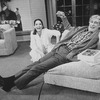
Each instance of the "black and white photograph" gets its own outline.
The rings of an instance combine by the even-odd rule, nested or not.
[[[0,0],[0,100],[100,100],[100,0]]]

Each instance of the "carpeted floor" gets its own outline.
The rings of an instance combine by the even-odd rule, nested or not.
[[[77,90],[68,88],[62,87],[46,84],[44,84],[41,92],[40,100],[100,100],[100,94],[97,94],[89,92]],[[0,57],[0,75],[4,76],[7,77],[5,76],[10,76],[16,73],[20,70],[22,69],[31,63],[33,63],[30,60],[29,52],[30,50],[29,46],[29,42],[20,42],[22,43],[18,43],[18,48],[14,54],[10,56],[2,57]],[[11,91],[8,93],[7,93],[1,89],[0,90],[0,100],[38,100],[40,90],[42,83],[39,84],[35,86],[30,87],[26,89],[20,90],[16,89],[16,88]]]
[[[25,67],[31,63],[32,63],[30,60],[31,58],[29,54],[30,50],[29,46],[29,42],[18,42],[18,47],[14,54],[13,54],[9,56],[0,57],[0,75],[5,76],[9,76],[14,74]]]

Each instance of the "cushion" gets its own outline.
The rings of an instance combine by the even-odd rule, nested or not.
[[[8,24],[2,24],[1,26],[0,24],[0,28],[4,28],[2,29],[7,30],[11,28],[12,27]]]
[[[100,79],[100,64],[95,65],[91,66],[89,64],[82,61],[77,61],[79,62],[73,62],[60,65],[54,68],[49,70],[48,73],[54,74],[58,75],[56,74],[60,75],[64,75],[69,76],[78,77],[90,79]]]

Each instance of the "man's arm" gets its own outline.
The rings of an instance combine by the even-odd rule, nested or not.
[[[58,18],[59,16],[62,20],[62,24],[64,25],[64,29],[66,30],[70,30],[72,27],[67,18],[65,15],[65,13],[61,11],[58,11],[56,14]]]
[[[66,57],[72,61],[76,59],[73,58],[76,57],[77,59],[77,54],[78,54],[83,51],[87,49],[95,49],[97,47],[98,41],[99,39],[97,35],[96,36],[92,36],[94,37],[90,40],[91,41],[87,43],[87,42],[83,44],[82,44],[76,48],[77,49],[71,50],[73,51],[69,53]]]

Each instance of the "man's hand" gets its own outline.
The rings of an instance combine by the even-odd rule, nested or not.
[[[71,59],[73,58],[74,54],[71,52],[65,57],[70,60]]]
[[[64,18],[66,17],[64,12],[60,11],[59,11],[56,13],[57,17]]]

